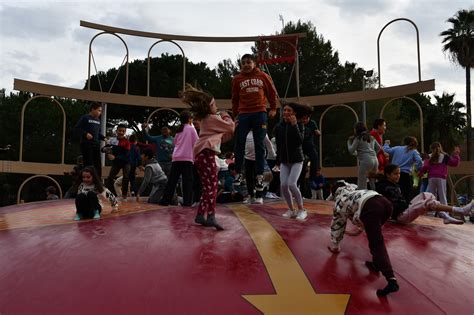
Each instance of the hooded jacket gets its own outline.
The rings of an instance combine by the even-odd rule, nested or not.
[[[254,68],[250,73],[244,73],[242,72],[235,76],[232,81],[232,109],[234,117],[241,113],[251,113],[266,112],[266,101],[269,101],[271,110],[276,110],[277,97],[275,88],[272,79],[265,73],[258,68]]]

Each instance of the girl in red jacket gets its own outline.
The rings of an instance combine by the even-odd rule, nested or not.
[[[194,153],[195,165],[202,184],[202,193],[195,221],[197,223],[206,226],[214,227],[218,230],[223,230],[223,227],[216,222],[215,215],[218,177],[215,159],[216,154],[220,154],[220,147],[221,143],[229,140],[233,137],[234,124],[229,114],[225,111],[218,114],[215,100],[211,95],[193,87],[192,85],[187,84],[183,94],[183,102],[189,105],[197,120],[201,120],[199,138],[194,146]],[[207,213],[207,218],[204,217]]]

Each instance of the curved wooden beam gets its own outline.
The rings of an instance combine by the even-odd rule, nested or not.
[[[305,38],[307,33],[300,33],[280,35],[264,36],[255,36],[233,37],[221,37],[199,36],[191,36],[168,34],[149,32],[140,31],[116,27],[83,21],[80,21],[80,26],[104,31],[112,33],[117,33],[135,36],[151,38],[170,40],[188,41],[201,42],[252,42],[267,38],[277,38],[279,37],[286,38],[289,36],[298,36],[298,38]]]
[[[17,79],[14,79],[14,89],[20,91],[28,92],[45,95],[100,102],[111,104],[119,104],[135,106],[179,108],[190,108],[185,104],[178,98],[149,97],[137,95],[110,93],[77,89],[58,86]],[[313,96],[309,96],[297,98],[287,98],[286,101],[293,101],[307,104],[311,106],[318,106],[357,102],[399,97],[419,93],[431,91],[435,90],[435,79],[430,80],[384,88],[342,93]],[[232,109],[231,99],[217,99],[216,101],[220,109]]]

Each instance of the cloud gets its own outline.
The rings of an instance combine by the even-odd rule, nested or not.
[[[354,16],[361,17],[389,11],[390,7],[395,4],[400,6],[400,0],[395,3],[393,1],[383,0],[373,1],[351,0],[334,0],[332,1],[327,1],[328,4],[338,8],[342,17]]]
[[[38,76],[38,80],[41,82],[48,82],[49,84],[56,85],[60,85],[64,83],[65,81],[62,77],[55,73],[49,73],[45,72],[47,73],[42,73]]]
[[[67,26],[70,22],[64,12],[57,7],[53,6],[45,6],[36,4],[31,6],[20,6],[2,5],[0,35],[3,38],[28,39],[48,41],[60,36],[65,36]]]

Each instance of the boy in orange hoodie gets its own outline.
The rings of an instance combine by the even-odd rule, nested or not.
[[[271,78],[257,67],[255,57],[249,54],[244,54],[241,59],[241,72],[233,78],[232,85],[232,108],[235,119],[235,168],[237,173],[234,184],[238,186],[243,178],[241,173],[244,157],[246,138],[250,130],[253,131],[256,159],[256,181],[255,188],[258,192],[263,190],[263,179],[265,152],[264,140],[267,130],[267,123],[268,117],[272,118],[276,115],[277,94]],[[267,118],[266,106],[267,100],[270,104],[270,110]]]

